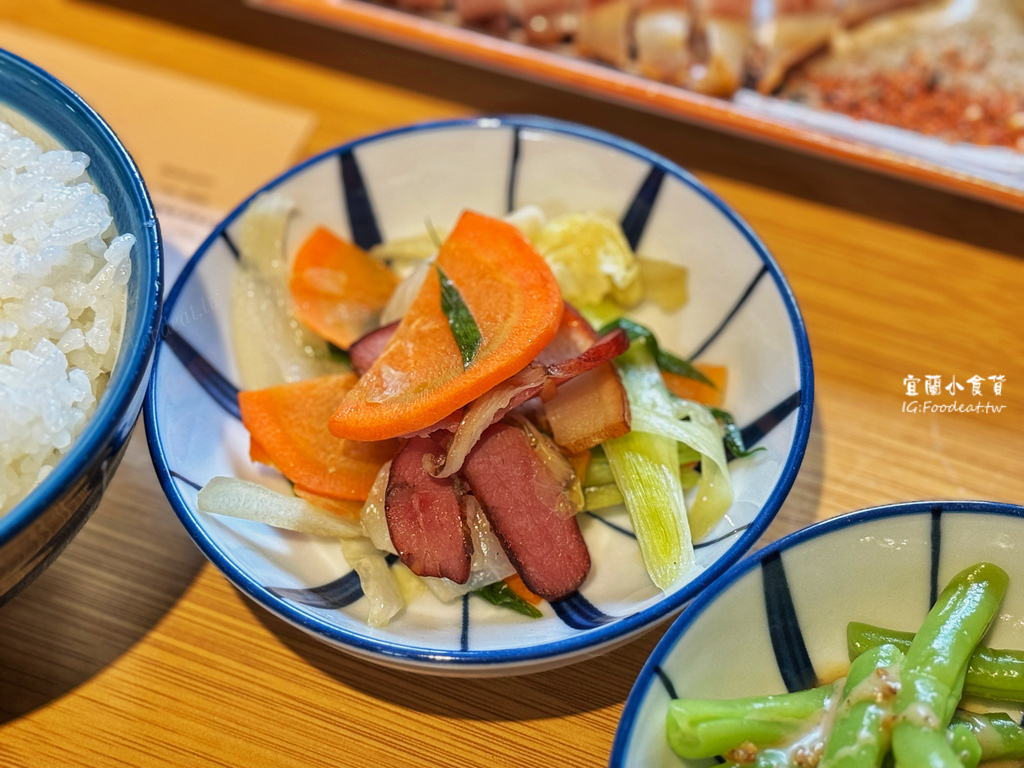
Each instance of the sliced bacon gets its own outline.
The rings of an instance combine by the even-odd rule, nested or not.
[[[547,366],[532,364],[519,373],[493,388],[468,406],[458,427],[443,463],[437,469],[437,477],[447,477],[459,471],[467,455],[486,428],[500,419],[511,410],[544,391],[548,385],[560,385],[577,376],[608,362],[627,350],[630,342],[622,329],[616,329],[598,340],[585,351],[573,358]]]
[[[556,511],[563,488],[531,446],[529,439],[522,430],[499,422],[487,428],[466,459],[461,475],[482,507],[507,556],[528,588],[545,599],[554,600],[568,595],[581,585],[590,570],[590,556],[575,517],[560,516]]]
[[[357,375],[361,376],[371,367],[373,363],[380,355],[397,328],[399,321],[395,321],[389,324],[376,329],[366,334],[352,344],[348,351],[354,369]]]
[[[462,506],[452,478],[438,479],[429,474],[426,468],[433,462],[435,456],[444,453],[444,444],[429,437],[414,437],[409,440],[392,462],[385,497],[385,515],[391,540],[403,563],[419,576],[443,577],[464,585],[470,576],[473,544]]]
[[[544,401],[543,408],[555,442],[569,453],[578,453],[596,446],[605,440],[625,434],[630,429],[630,415],[628,399],[617,371],[612,363],[605,362],[560,385],[555,396]],[[597,334],[590,325],[574,308],[567,304],[558,333],[536,360],[550,365],[563,362],[589,350],[598,340]]]

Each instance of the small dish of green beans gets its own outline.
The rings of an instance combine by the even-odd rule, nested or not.
[[[1024,556],[1024,507],[990,502],[911,502],[864,510],[819,523],[776,542],[734,566],[685,610],[666,634],[643,669],[626,704],[612,750],[610,766],[726,766],[730,768],[975,768],[979,766],[1024,766]]]

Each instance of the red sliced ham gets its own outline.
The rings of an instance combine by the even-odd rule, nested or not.
[[[482,507],[491,526],[511,562],[528,588],[549,601],[567,596],[581,585],[590,570],[590,556],[575,517],[560,516],[556,511],[563,488],[531,446],[529,439],[522,430],[499,422],[486,429],[464,463],[461,475]]]
[[[470,576],[473,544],[462,506],[452,478],[435,478],[426,470],[445,449],[442,443],[428,437],[414,437],[409,440],[392,462],[385,497],[385,515],[391,540],[403,563],[419,576],[443,577],[464,585]]]

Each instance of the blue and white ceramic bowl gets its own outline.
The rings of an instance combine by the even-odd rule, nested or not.
[[[727,517],[698,548],[701,572],[663,594],[648,580],[624,509],[601,517],[583,515],[582,528],[593,558],[593,571],[579,592],[555,605],[543,605],[543,619],[528,619],[474,597],[443,605],[428,595],[410,605],[384,629],[369,629],[358,583],[335,543],[198,513],[196,491],[213,476],[226,475],[267,482],[267,472],[248,461],[248,434],[238,421],[228,302],[237,262],[232,243],[242,205],[217,228],[187,267],[167,300],[165,341],[160,347],[145,416],[155,465],[170,501],[198,545],[235,585],[268,610],[336,647],[383,664],[448,675],[492,675],[528,672],[597,655],[651,627],[693,598],[753,544],[779,509],[793,481],[805,449],[811,417],[812,373],[807,339],[796,304],[776,264],[759,241],[729,208],[686,172],[641,147],[595,130],[544,119],[514,117],[461,120],[413,126],[355,141],[306,162],[267,185],[294,201],[298,209],[286,237],[290,254],[317,225],[325,225],[362,246],[422,232],[425,219],[446,226],[466,207],[496,216],[530,203],[553,215],[571,211],[606,211],[620,219],[629,239],[647,256],[685,264],[690,270],[690,304],[674,315],[651,309],[638,314],[638,320],[654,328],[665,348],[730,366],[727,402],[748,440],[766,448],[755,459],[733,462],[736,502]]]
[[[78,95],[43,70],[0,49],[0,109],[10,121],[26,118],[62,146],[84,152],[90,156],[89,176],[107,199],[118,231],[135,233],[137,240],[132,252],[132,272],[128,290],[127,316],[121,350],[113,374],[91,420],[66,455],[44,481],[0,520],[0,605],[12,597],[50,564],[93,512],[118,465],[141,408],[155,348],[161,308],[162,282],[160,239],[152,204],[136,165],[111,129]]]
[[[679,768],[715,765],[714,760],[684,760],[673,753],[666,740],[665,721],[668,704],[673,697],[723,699],[780,693],[806,688],[844,675],[848,667],[846,624],[854,620],[894,629],[916,631],[937,595],[958,571],[984,560],[1001,566],[1009,575],[1009,588],[987,642],[991,647],[1024,649],[1024,507],[990,502],[905,502],[869,509],[826,520],[785,537],[737,564],[692,602],[666,633],[642,670],[623,711],[610,759],[610,767]],[[1020,706],[1008,712],[1019,719]]]

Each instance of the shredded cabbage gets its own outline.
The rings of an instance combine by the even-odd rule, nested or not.
[[[232,289],[231,314],[234,348],[242,386],[247,389],[257,389],[343,371],[345,367],[333,360],[326,342],[299,322],[293,311],[289,289],[290,268],[284,244],[287,225],[293,204],[278,193],[263,193],[251,202],[237,224],[235,232],[239,254],[239,266]]]
[[[283,495],[261,485],[235,478],[225,477],[214,477],[198,492],[197,507],[202,512],[238,518],[322,537],[335,538],[363,537],[364,533],[361,524],[315,506],[300,498]]]
[[[566,301],[578,306],[596,305],[609,296],[627,307],[642,299],[642,285],[638,282],[639,268],[636,258],[618,223],[612,218],[594,213],[571,213],[553,219],[546,224],[535,239],[534,244],[551,268]]]
[[[341,543],[343,556],[351,568],[358,574],[363,592],[369,604],[368,625],[375,627],[385,626],[404,606],[404,599],[398,583],[384,555],[367,537],[353,539],[342,539]]]

